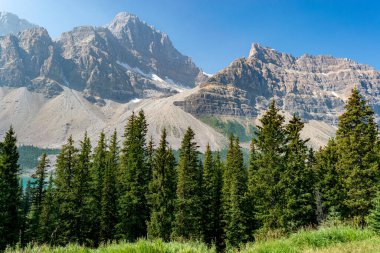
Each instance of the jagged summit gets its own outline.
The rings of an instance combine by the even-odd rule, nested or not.
[[[224,69],[214,75],[203,84],[197,94],[193,94],[182,102],[177,104],[181,106],[187,111],[197,115],[207,114],[243,116],[251,116],[256,117],[263,110],[271,99],[275,98],[278,105],[286,112],[297,113],[305,120],[319,120],[332,124],[336,124],[338,117],[343,110],[345,100],[353,87],[357,87],[374,108],[380,122],[380,73],[370,66],[358,63],[350,59],[321,55],[316,56],[308,55],[298,57],[256,44],[253,44],[248,57],[237,59]]]
[[[12,36],[12,38],[0,37],[0,86],[17,87],[26,87],[30,90],[44,93],[49,97],[54,96],[62,92],[62,86],[66,86],[82,92],[90,101],[102,103],[102,99],[109,99],[121,102],[126,102],[135,98],[142,98],[173,95],[187,87],[194,87],[198,80],[202,80],[203,74],[202,70],[195,65],[189,57],[183,55],[175,49],[167,35],[155,29],[141,20],[135,15],[127,13],[119,13],[107,27],[81,26],[70,31],[62,33],[61,37],[53,42],[44,28],[36,28],[25,30]]]
[[[24,19],[21,19],[15,14],[7,12],[0,12],[0,36],[2,36],[8,34],[16,34],[21,31],[32,28],[37,27],[37,25],[31,23]]]

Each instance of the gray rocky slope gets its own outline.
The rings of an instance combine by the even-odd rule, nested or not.
[[[176,101],[176,105],[180,106],[186,111],[196,115],[227,115],[257,117],[266,107],[270,99],[275,98],[278,105],[286,112],[290,114],[297,113],[305,120],[316,120],[335,125],[338,117],[344,109],[344,103],[352,88],[357,87],[374,108],[378,118],[380,114],[380,73],[370,66],[357,63],[349,59],[337,58],[329,56],[317,56],[305,55],[297,57],[255,44],[253,44],[248,57],[236,60],[229,66],[213,76],[206,82],[200,85],[199,91],[189,96],[183,101]]]
[[[16,34],[21,31],[32,28],[37,27],[37,26],[31,23],[24,19],[21,19],[16,15],[12,13],[6,12],[1,12],[0,10],[0,36],[2,36],[8,34]]]
[[[95,27],[85,26],[75,28],[71,31],[62,34],[58,41],[53,41],[44,28],[34,28],[22,31],[16,35],[9,34],[0,38],[0,86],[13,87],[25,87],[29,90],[42,93],[49,98],[62,93],[65,86],[83,93],[86,98],[92,102],[104,103],[104,99],[111,99],[125,102],[135,98],[141,98],[175,94],[184,87],[194,87],[197,82],[206,80],[203,72],[194,64],[190,58],[179,53],[173,46],[168,36],[143,22],[135,15],[120,12],[110,24],[104,27]]]

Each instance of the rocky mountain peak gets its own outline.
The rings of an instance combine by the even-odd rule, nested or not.
[[[16,34],[21,31],[32,28],[37,27],[37,25],[31,23],[24,19],[21,19],[16,15],[12,13],[6,12],[0,12],[0,36],[2,36],[8,34]]]

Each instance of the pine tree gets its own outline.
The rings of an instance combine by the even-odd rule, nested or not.
[[[368,217],[368,223],[371,228],[377,233],[380,234],[380,195],[378,192],[377,195],[373,201],[373,206],[370,213]]]
[[[53,177],[51,172],[49,179],[47,188],[42,202],[40,219],[39,222],[39,242],[43,243],[47,243],[51,245],[54,245],[56,241],[57,215],[59,214],[54,210],[57,210],[58,206],[54,199],[54,195],[55,191],[53,187]]]
[[[116,129],[113,134],[109,145],[109,149],[106,155],[106,164],[103,181],[101,204],[100,227],[100,233],[102,242],[108,242],[114,240],[116,232],[115,228],[117,223],[117,198],[118,198],[116,182],[117,176],[117,171],[119,164],[119,150],[117,138],[117,134]]]
[[[90,198],[91,212],[91,228],[90,235],[91,239],[95,242],[95,245],[98,244],[100,237],[100,232],[99,228],[101,220],[102,200],[103,184],[104,176],[106,168],[106,159],[107,151],[105,135],[102,131],[99,137],[98,143],[94,150],[92,165],[90,170],[91,180],[91,194]]]
[[[150,217],[148,224],[148,237],[153,238],[162,238],[165,242],[169,240],[171,235],[174,217],[174,209],[176,193],[176,173],[175,171],[176,161],[172,151],[167,144],[167,136],[166,129],[162,130],[160,143],[152,159],[152,170],[153,168],[152,180],[149,185],[149,189],[148,202],[151,208]]]
[[[197,145],[194,139],[195,134],[191,128],[188,128],[182,140],[180,151],[179,164],[177,169],[178,177],[176,196],[175,220],[174,224],[173,233],[173,238],[180,238],[188,240],[198,240],[202,239],[202,212],[201,181],[202,173],[198,156]]]
[[[237,247],[240,243],[245,242],[249,239],[247,223],[246,205],[247,179],[247,172],[244,165],[243,154],[240,147],[238,138],[231,136],[227,156],[226,165],[224,170],[223,181],[224,182],[222,191],[223,195],[223,219],[225,223],[226,244],[233,247]]]
[[[314,186],[314,176],[311,167],[308,166],[307,161],[309,154],[309,150],[306,144],[308,140],[302,140],[300,136],[304,124],[298,116],[294,115],[293,117],[286,126],[287,138],[286,163],[286,171],[282,176],[285,183],[286,191],[285,189],[286,206],[284,206],[285,217],[285,228],[289,230],[294,230],[304,226],[316,224]]]
[[[252,193],[255,197],[255,202],[256,218],[260,225],[264,229],[280,229],[285,227],[285,215],[283,211],[286,202],[284,197],[285,187],[282,176],[285,170],[286,133],[283,125],[284,121],[284,117],[278,113],[278,110],[275,105],[275,101],[272,101],[267,111],[260,120],[262,126],[257,126],[255,146],[257,153],[256,166],[257,169],[250,184]]]
[[[74,223],[77,210],[75,208],[76,204],[74,201],[76,197],[73,190],[74,184],[73,182],[75,173],[75,169],[78,157],[78,150],[74,146],[74,142],[71,135],[66,143],[62,148],[56,162],[56,176],[54,180],[55,186],[54,193],[55,191],[53,202],[57,204],[56,208],[53,215],[57,217],[54,229],[52,229],[54,234],[53,236],[54,240],[57,244],[66,244],[72,241],[75,236],[76,230],[77,228]]]
[[[120,190],[119,207],[119,221],[117,225],[118,233],[118,237],[133,241],[140,237],[146,236],[146,223],[149,217],[149,210],[145,194],[151,177],[151,173],[147,164],[147,150],[146,143],[147,125],[144,113],[141,110],[137,116],[132,114],[126,126],[124,136],[125,138],[121,152],[121,178],[120,180],[122,185]]]
[[[19,171],[18,159],[19,155],[17,150],[15,133],[11,126],[9,130],[5,135],[4,141],[0,145],[0,251],[4,249],[8,245],[14,246],[18,242],[20,230],[21,222],[20,212],[19,212],[21,205],[21,194],[18,177]]]
[[[40,218],[42,210],[42,204],[44,197],[46,185],[46,171],[49,165],[48,164],[49,162],[45,153],[41,157],[41,158],[37,166],[36,172],[32,176],[33,181],[32,184],[32,189],[31,202],[32,204],[31,209],[28,215],[29,225],[28,230],[29,237],[31,241],[38,242],[40,235],[39,227],[40,223]]]
[[[203,218],[204,226],[204,239],[206,243],[210,244],[212,243],[220,247],[221,241],[221,226],[222,212],[221,201],[222,179],[222,174],[220,162],[220,156],[218,152],[214,158],[213,156],[209,144],[206,147],[203,171],[203,180],[202,178],[203,185],[202,189],[203,193],[203,204],[204,220]]]
[[[359,92],[358,88],[354,88],[345,106],[345,111],[339,118],[338,129],[336,135],[337,150],[338,154],[337,170],[340,174],[343,181],[343,188],[347,197],[344,202],[345,210],[344,215],[350,217],[358,217],[362,226],[364,223],[364,219],[368,214],[371,205],[371,201],[375,196],[379,188],[379,156],[377,151],[378,139],[378,133],[373,111]]]
[[[71,238],[71,241],[75,241],[82,245],[92,245],[97,244],[90,237],[91,226],[92,227],[90,214],[91,214],[90,198],[92,193],[90,177],[90,169],[92,165],[91,160],[91,143],[88,137],[86,132],[83,139],[80,144],[80,149],[76,159],[77,161],[74,167],[74,173],[72,183],[73,202],[74,216],[73,238]]]

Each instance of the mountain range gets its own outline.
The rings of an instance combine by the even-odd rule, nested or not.
[[[353,87],[357,86],[373,107],[378,119],[380,114],[380,73],[370,66],[359,64],[351,60],[329,56],[316,56],[306,55],[295,57],[254,43],[248,56],[234,61],[224,69],[211,76],[206,75],[189,57],[181,54],[173,45],[168,36],[129,13],[120,13],[108,24],[101,27],[83,26],[64,33],[56,41],[50,37],[46,29],[32,25],[19,25],[9,26],[8,24],[30,24],[20,19],[10,22],[10,18],[0,18],[0,113],[0,138],[11,123],[16,130],[20,143],[45,147],[60,147],[70,135],[79,140],[86,129],[94,141],[102,129],[109,135],[115,128],[121,133],[128,117],[134,111],[142,109],[146,112],[149,125],[148,133],[157,143],[162,127],[167,128],[169,141],[174,148],[178,148],[183,134],[188,126],[194,128],[201,151],[209,142],[214,149],[222,149],[227,142],[225,133],[204,119],[216,119],[220,126],[233,122],[249,134],[251,127],[259,123],[258,118],[262,115],[271,99],[275,99],[283,114],[288,118],[295,112],[307,122],[303,134],[315,148],[324,144],[335,132],[338,117],[344,109],[344,103]],[[1,13],[0,17],[11,15],[14,20],[15,15]]]

